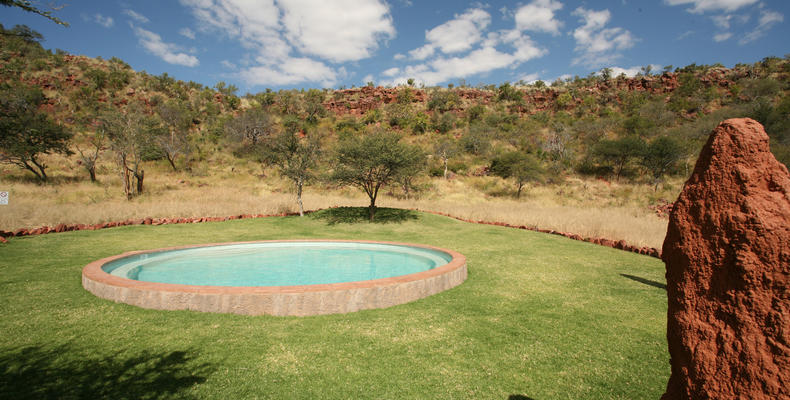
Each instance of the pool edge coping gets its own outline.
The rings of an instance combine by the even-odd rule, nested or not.
[[[133,302],[127,301],[128,296],[125,292],[130,291],[163,297],[182,294],[208,296],[219,298],[251,296],[267,297],[284,295],[315,294],[367,291],[390,288],[400,288],[421,281],[426,281],[458,272],[464,277],[444,290],[458,285],[466,280],[466,257],[456,251],[423,244],[367,240],[329,239],[291,239],[289,240],[266,240],[193,244],[163,248],[129,251],[94,261],[86,265],[82,271],[82,286],[97,297],[147,308],[162,309],[191,309],[201,311],[247,314],[246,312],[206,310],[188,305],[168,307],[164,305],[153,305],[149,306],[138,301]],[[175,284],[139,281],[111,275],[102,269],[105,264],[118,259],[135,255],[166,251],[226,245],[265,243],[277,243],[311,242],[331,242],[381,244],[417,247],[446,253],[453,257],[448,263],[436,268],[406,275],[372,280],[324,284],[283,286],[212,286]],[[437,293],[442,290],[427,290],[433,293],[420,296],[405,296],[408,300],[391,305],[401,304]],[[327,314],[335,312],[318,312],[314,313],[285,314],[271,313],[275,315],[308,315]],[[348,312],[360,309],[380,308],[363,306]]]

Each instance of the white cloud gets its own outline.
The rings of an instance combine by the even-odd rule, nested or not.
[[[727,14],[723,15],[719,15],[711,17],[711,18],[716,26],[722,29],[729,29],[730,27],[730,21],[733,17],[733,15],[731,14]]]
[[[682,5],[691,5],[692,7],[686,10],[692,13],[701,13],[713,11],[720,11],[731,12],[743,7],[757,3],[760,0],[665,0],[665,3],[671,6]]]
[[[185,27],[180,30],[179,29],[179,34],[190,39],[195,39],[195,32],[190,29]]]
[[[282,22],[286,30],[286,37],[304,53],[334,62],[355,61],[369,57],[378,47],[379,40],[395,37],[395,29],[386,4],[376,0],[338,0],[317,2],[310,0],[277,0],[283,12]]]
[[[408,52],[410,57],[416,60],[422,60],[427,58],[431,56],[435,53],[435,46],[431,44],[427,44],[415,49]]]
[[[573,12],[573,16],[578,16],[583,24],[572,32],[576,43],[575,51],[581,54],[572,61],[573,65],[582,64],[593,67],[611,62],[621,57],[619,51],[631,48],[637,40],[629,31],[619,27],[611,28],[605,28],[611,18],[611,13],[607,10],[598,11],[590,10],[579,7]]]
[[[732,33],[728,32],[723,32],[725,33],[719,33],[714,35],[713,37],[714,41],[719,42],[725,41],[732,37]]]
[[[454,16],[455,18],[440,25],[426,32],[426,39],[429,44],[447,54],[460,52],[469,50],[482,39],[482,33],[490,23],[491,19],[490,14],[481,8],[473,8],[463,14]]]
[[[123,13],[131,18],[136,21],[144,24],[149,22],[149,19],[143,15],[136,12],[130,9],[125,9],[124,8]]]
[[[767,31],[776,24],[783,22],[784,16],[777,12],[769,10],[761,10],[757,27],[739,40],[739,44],[743,45],[758,39],[763,36],[764,36]]]
[[[371,56],[378,49],[380,42],[395,37],[395,30],[389,11],[389,6],[381,0],[335,0],[319,2],[304,0],[193,0],[180,0],[181,4],[187,6],[207,30],[216,30],[238,41],[254,55],[257,65],[252,65],[240,74],[241,78],[252,84],[267,84],[284,85],[304,82],[333,83],[346,72],[342,66],[335,70],[318,59],[336,63],[357,61]],[[315,67],[315,71],[305,70],[310,66]]]
[[[366,84],[369,82],[374,82],[374,77],[372,74],[368,74],[362,78],[362,84],[368,85]]]
[[[244,81],[251,85],[291,85],[306,82],[319,82],[325,87],[332,87],[337,81],[338,77],[338,73],[321,62],[306,58],[290,58],[282,61],[281,65],[277,66],[263,65],[251,67],[240,72],[239,75]]]
[[[162,59],[167,63],[192,67],[199,65],[199,60],[193,56],[180,51],[179,46],[162,41],[161,36],[155,33],[138,27],[133,27],[134,31],[140,43],[146,50]]]
[[[633,77],[643,72],[644,72],[645,67],[641,66],[633,66],[626,68],[614,66],[609,67],[611,75],[611,77],[617,77],[621,75],[624,75],[628,77]],[[663,66],[658,64],[650,64],[651,72],[653,74],[660,72]],[[602,69],[595,73],[597,75],[601,74]]]
[[[384,71],[381,75],[388,78],[383,84],[396,85],[405,83],[409,78],[414,78],[417,82],[430,86],[438,84],[456,78],[462,78],[504,68],[511,68],[531,59],[544,55],[546,51],[540,48],[526,36],[520,35],[514,37],[506,34],[500,36],[490,44],[471,51],[467,55],[453,57],[441,56],[422,64],[411,65],[401,69],[393,68]],[[506,44],[515,49],[510,53],[501,51],[495,48],[499,44]]]
[[[382,72],[382,76],[391,77],[395,76],[396,75],[400,72],[400,68],[396,67],[392,67],[394,68],[390,68]]]
[[[97,13],[94,17],[94,21],[98,24],[106,28],[110,28],[114,25],[114,21],[112,17],[102,15]]]
[[[539,80],[539,74],[537,73],[529,73],[531,74],[523,75],[519,80],[519,81],[523,81],[529,84],[532,84]]]
[[[237,65],[227,60],[222,60],[220,63],[221,65],[227,69],[229,69],[234,70],[238,68]]]
[[[423,61],[418,64],[390,68],[380,73],[384,85],[399,85],[412,78],[419,83],[431,86],[456,78],[463,78],[504,68],[514,68],[522,63],[546,54],[546,50],[540,47],[514,25],[514,29],[487,32],[492,17],[480,6],[469,10],[426,32],[426,41],[424,45],[410,51],[409,55],[412,60]]]
[[[558,35],[562,22],[556,19],[554,13],[563,7],[561,2],[554,0],[534,0],[534,1],[518,9],[515,14],[516,28],[520,30],[537,31],[550,33],[554,35]]]

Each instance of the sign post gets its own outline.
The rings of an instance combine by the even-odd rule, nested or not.
[[[4,191],[0,191],[0,205],[8,205],[8,198],[9,200],[8,192]]]

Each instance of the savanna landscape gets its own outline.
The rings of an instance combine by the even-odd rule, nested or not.
[[[710,134],[724,119],[749,117],[766,127],[772,153],[784,165],[790,164],[790,57],[769,55],[752,63],[646,67],[634,75],[616,74],[611,67],[562,79],[477,84],[430,85],[411,79],[396,85],[363,84],[358,87],[266,89],[244,95],[233,83],[206,84],[135,70],[121,58],[87,57],[41,46],[45,38],[27,25],[0,26],[0,192],[7,192],[7,204],[0,206],[0,333],[0,398],[382,398],[617,399],[660,398],[671,373],[667,348],[667,286],[664,263],[657,257],[666,236],[670,211]],[[470,276],[461,286],[420,300],[389,308],[311,317],[254,316],[144,309],[97,298],[81,287],[80,270],[91,261],[129,251],[205,243],[253,241],[278,239],[353,239],[418,243],[456,250],[466,256]],[[656,251],[653,257],[535,231],[557,231],[580,238],[602,238]],[[106,229],[54,229],[105,224]],[[30,2],[7,1],[0,4],[19,7]]]

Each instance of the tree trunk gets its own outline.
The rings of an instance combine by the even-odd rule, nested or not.
[[[46,179],[42,177],[36,169],[31,166],[26,162],[23,162],[24,167],[33,173],[39,181],[43,181]]]
[[[374,193],[370,196],[369,215],[369,222],[373,222],[374,220],[375,210],[376,208],[375,203],[377,195],[378,189],[377,187],[373,192]]]
[[[91,165],[90,167],[86,167],[89,173],[91,182],[96,182],[96,178],[95,165]]]
[[[524,184],[519,182],[518,185],[517,194],[516,198],[519,199],[522,192],[523,185]]]
[[[445,158],[443,159],[444,167],[444,174],[443,176],[445,180],[447,179],[448,165],[447,159]]]
[[[125,154],[120,156],[121,161],[122,177],[124,185],[124,192],[126,196],[127,200],[131,200],[133,196],[132,190],[130,169],[128,167],[126,162],[126,158]]]
[[[134,175],[136,179],[136,183],[137,193],[139,195],[143,194],[143,189],[144,171],[140,169],[139,175],[136,171]]]
[[[299,213],[300,217],[304,217],[304,211],[303,207],[302,196],[303,183],[300,179],[297,182],[297,200],[299,209]]]
[[[47,176],[45,172],[46,165],[38,163],[35,159],[35,158],[31,157],[31,162],[37,167],[40,172],[40,174],[35,174],[43,181],[47,181]]]
[[[173,170],[173,171],[177,172],[178,171],[176,166],[174,162],[174,158],[176,158],[169,153],[170,152],[164,152],[166,153],[166,157]]]

